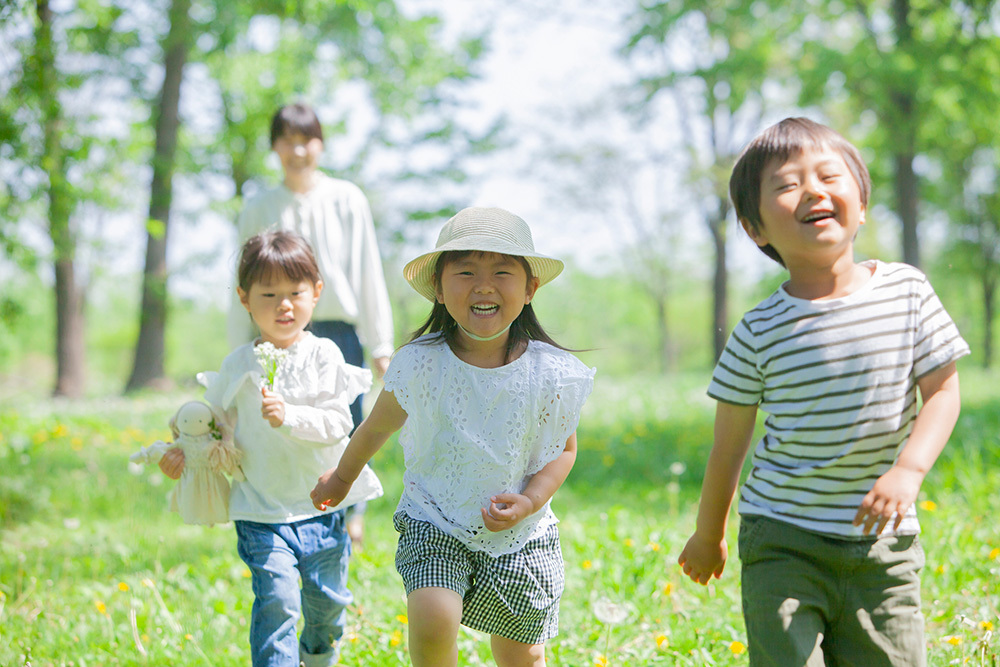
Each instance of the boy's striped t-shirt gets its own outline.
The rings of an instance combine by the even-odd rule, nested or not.
[[[810,301],[791,297],[782,288],[745,315],[733,332],[715,370],[708,392],[716,400],[743,405],[757,405],[766,413],[765,434],[754,448],[751,471],[740,495],[739,513],[766,516],[817,532],[850,538],[861,536],[861,528],[851,525],[859,506],[878,478],[893,465],[913,426],[917,411],[917,379],[969,353],[968,347],[922,272],[906,264],[872,261],[873,276],[860,290],[840,299]],[[897,534],[919,533],[915,508],[909,510]],[[891,521],[883,535],[891,531]]]

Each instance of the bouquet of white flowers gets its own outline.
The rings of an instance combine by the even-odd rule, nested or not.
[[[280,370],[281,366],[288,354],[288,350],[275,347],[271,342],[264,342],[254,347],[254,353],[264,372],[265,378],[265,385],[267,389],[273,390],[275,380]]]

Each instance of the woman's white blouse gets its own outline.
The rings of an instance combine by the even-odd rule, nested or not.
[[[403,347],[395,354],[385,378],[385,385],[408,416],[400,435],[405,461],[404,486],[397,511],[405,511],[411,518],[430,522],[471,549],[497,556],[518,551],[527,541],[557,521],[548,504],[510,530],[493,533],[486,529],[479,509],[488,507],[491,495],[522,492],[530,478],[564,451],[567,438],[576,431],[582,407],[593,388],[594,371],[567,352],[534,340],[519,358],[500,368],[486,369],[470,365],[458,359],[439,335],[428,335]]]
[[[253,342],[239,347],[224,359],[220,373],[201,373],[198,378],[206,387],[205,399],[223,412],[234,429],[234,442],[243,452],[242,467],[246,480],[233,482],[229,508],[230,519],[269,523],[290,523],[323,514],[314,508],[309,495],[321,474],[338,463],[346,447],[352,424],[349,407],[355,398],[369,389],[372,381],[371,372],[346,363],[340,350],[333,342],[307,332],[305,337],[291,346],[275,380],[274,391],[282,396],[286,404],[284,424],[275,429],[261,415],[263,371],[254,354]],[[374,473],[366,466],[340,508],[382,496],[382,487]]]

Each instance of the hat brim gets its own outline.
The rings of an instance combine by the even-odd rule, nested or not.
[[[404,276],[413,289],[430,301],[436,301],[436,287],[434,283],[434,274],[438,258],[444,251],[469,251],[488,252],[523,257],[531,268],[532,276],[539,280],[539,287],[549,282],[560,274],[565,264],[560,260],[536,253],[525,253],[522,247],[501,242],[495,236],[468,236],[445,243],[434,250],[419,256],[406,264],[403,270]]]

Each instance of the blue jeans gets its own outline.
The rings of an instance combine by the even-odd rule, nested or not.
[[[250,637],[253,667],[298,667],[301,661],[307,667],[327,667],[337,662],[336,643],[343,634],[345,609],[354,599],[346,584],[351,541],[346,532],[343,510],[289,524],[271,524],[237,520],[238,553],[251,571],[254,600],[251,616]],[[300,616],[305,617],[301,638],[296,638],[296,625]]]

